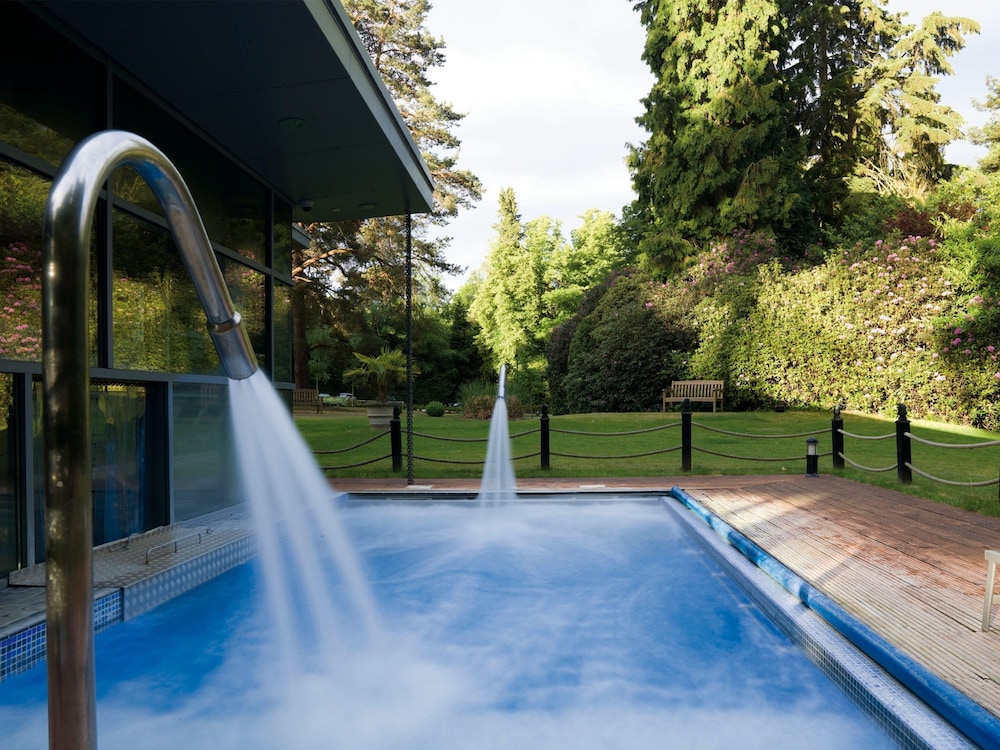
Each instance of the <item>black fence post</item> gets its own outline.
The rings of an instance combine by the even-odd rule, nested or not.
[[[840,405],[835,405],[831,422],[832,454],[832,461],[834,469],[843,469],[845,464],[843,455],[844,447],[843,422]]]
[[[904,404],[897,404],[896,437],[897,467],[897,475],[900,483],[907,484],[912,482],[912,473],[909,466],[912,462],[910,438],[906,435],[910,430],[910,423],[907,417],[907,410]]]
[[[692,449],[691,424],[691,405],[689,399],[685,399],[682,406],[682,411],[681,415],[682,419],[682,471],[687,472],[691,471],[692,467],[691,457]]]
[[[400,410],[400,406],[393,406],[393,414],[390,420],[390,436],[392,467],[392,472],[398,472],[402,470],[402,444]]]
[[[540,453],[541,469],[546,470],[550,469],[550,454],[549,409],[548,405],[543,404],[541,408],[540,427]]]

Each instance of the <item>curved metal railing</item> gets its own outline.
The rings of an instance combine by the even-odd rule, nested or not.
[[[203,224],[184,181],[166,156],[144,138],[122,131],[106,131],[83,140],[66,159],[51,188],[44,215],[42,296],[43,300],[43,414],[46,533],[46,620],[49,733],[51,750],[97,748],[93,634],[91,490],[88,305],[91,228],[99,194],[113,172],[124,165],[134,170],[148,183],[159,202],[206,313],[210,334],[229,377],[245,380],[257,371],[257,362],[239,314],[235,310]]]

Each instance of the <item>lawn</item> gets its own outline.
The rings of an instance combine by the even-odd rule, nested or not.
[[[813,411],[697,412],[692,415],[692,475],[721,475],[805,473],[806,432],[815,432],[819,442],[819,470],[1000,517],[997,479],[1000,468],[1000,445],[976,449],[948,449],[912,442],[912,466],[947,482],[995,482],[983,487],[954,486],[927,479],[914,472],[911,485],[899,484],[896,470],[874,472],[851,467],[850,460],[870,469],[884,469],[896,464],[895,420],[845,412],[843,431],[854,435],[894,437],[868,441],[846,436],[844,451],[849,463],[842,471],[832,468],[831,413]],[[548,477],[682,476],[680,412],[658,413],[609,413],[556,416],[550,419],[550,469],[542,470],[538,454],[540,420],[536,417],[509,422],[516,476],[523,478]],[[392,477],[388,435],[344,453],[329,453],[361,444],[378,434],[368,426],[363,409],[329,408],[322,414],[295,414],[295,421],[323,467],[345,466],[381,458],[373,463],[326,471],[328,477]],[[414,477],[422,483],[435,478],[473,478],[481,476],[489,423],[451,414],[436,419],[417,411],[413,421]],[[997,440],[1000,436],[981,430],[914,419],[910,432],[922,439],[941,444],[968,444]],[[403,427],[404,470],[407,441],[405,416]]]

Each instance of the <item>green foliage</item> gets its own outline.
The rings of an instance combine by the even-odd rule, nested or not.
[[[988,173],[1000,172],[1000,78],[988,75],[986,81],[988,93],[985,102],[976,102],[975,105],[978,110],[988,113],[987,122],[980,128],[971,128],[969,132],[969,139],[972,143],[988,147],[988,153],[980,161],[978,166],[981,171]]]
[[[674,270],[697,249],[739,227],[771,230],[791,249],[801,253],[823,232],[829,236],[846,219],[843,237],[871,239],[872,216],[844,205],[850,201],[852,181],[863,177],[862,191],[921,201],[948,171],[942,148],[960,135],[958,114],[941,103],[935,86],[939,76],[953,73],[948,59],[964,47],[966,36],[980,30],[975,20],[932,13],[917,26],[906,24],[878,0],[832,3],[803,0],[724,0],[708,3],[692,0],[634,0],[647,32],[644,57],[656,78],[639,121],[650,132],[647,141],[630,149],[629,164],[637,197],[623,223],[639,248],[646,268]]]
[[[503,364],[514,366],[525,363],[542,350],[538,325],[541,315],[541,300],[544,268],[547,254],[559,239],[559,228],[548,220],[543,224],[535,222],[527,229],[522,225],[513,189],[501,190],[496,235],[487,259],[485,276],[478,286],[469,311],[470,316],[480,327],[478,342],[489,353],[496,370]]]
[[[663,383],[682,378],[686,372],[687,354],[693,346],[693,331],[681,310],[657,309],[656,301],[663,288],[647,277],[639,275],[622,274],[613,276],[603,287],[604,294],[593,294],[593,308],[556,331],[550,351],[550,384],[553,412],[636,411],[649,409],[658,404]],[[559,359],[565,353],[565,364]]]
[[[432,401],[427,403],[425,409],[426,414],[431,417],[442,417],[445,413],[445,406],[439,401]]]
[[[951,220],[945,223],[948,239],[943,245],[935,238],[901,237],[858,243],[811,260],[787,254],[774,239],[762,233],[739,232],[698,255],[682,274],[662,283],[623,274],[587,296],[576,318],[554,330],[549,349],[549,374],[554,413],[643,410],[657,403],[656,395],[675,378],[724,379],[730,408],[766,407],[776,402],[827,410],[838,404],[865,413],[894,414],[897,403],[905,403],[913,415],[1000,430],[1000,242],[988,227]],[[964,195],[953,186],[951,201]]]
[[[722,285],[699,305],[699,347],[692,357],[692,369],[698,377],[723,377],[736,402],[759,403],[778,401],[827,409],[838,403],[863,412],[892,414],[897,403],[907,404],[911,414],[970,423],[992,429],[1000,428],[995,402],[1000,391],[996,352],[1000,345],[998,303],[976,295],[960,299],[945,257],[934,239],[911,238],[856,246],[830,255],[822,264],[789,273],[773,262],[757,270],[756,279],[744,278],[736,284]]]
[[[650,134],[645,144],[631,149],[629,161],[636,193],[635,214],[644,225],[641,249],[647,256],[678,258],[684,251],[678,240],[705,241],[741,226],[762,227],[787,225],[802,199],[795,143],[788,140],[791,123],[784,84],[777,74],[778,51],[787,43],[784,21],[775,2],[762,0],[706,4],[692,0],[669,2],[650,0],[637,3],[648,33],[644,57],[657,79],[645,102],[647,111],[638,119]]]
[[[373,388],[376,394],[376,400],[380,402],[388,402],[392,388],[404,382],[406,377],[406,355],[402,351],[383,348],[378,355],[372,356],[358,352],[354,352],[354,356],[359,362],[358,366],[344,372],[344,377],[364,387]]]

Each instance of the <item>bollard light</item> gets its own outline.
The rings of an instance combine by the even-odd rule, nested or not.
[[[810,436],[806,442],[806,476],[813,477],[819,476],[818,471],[818,439],[814,436]]]

